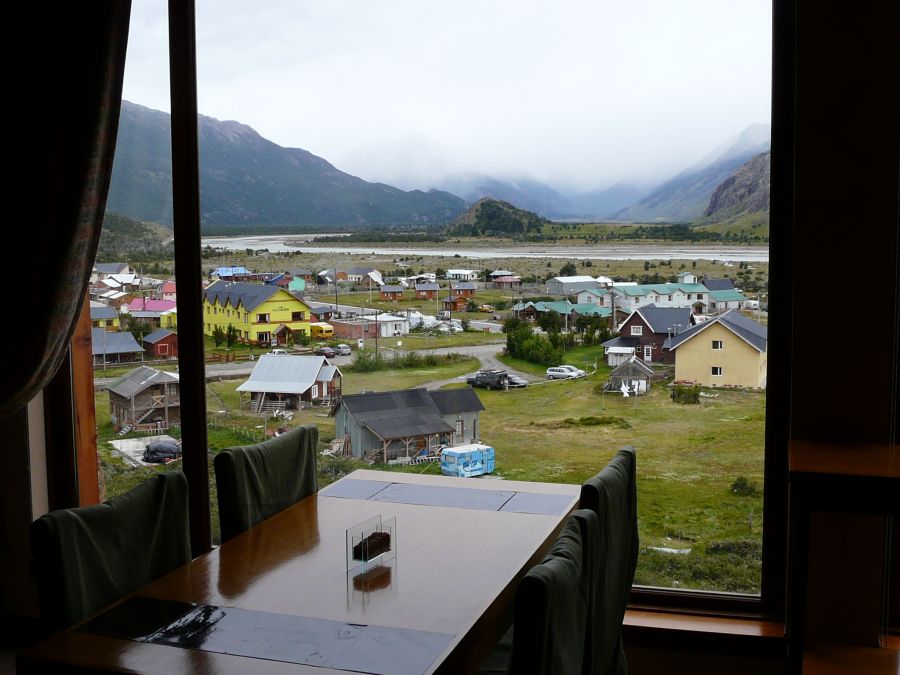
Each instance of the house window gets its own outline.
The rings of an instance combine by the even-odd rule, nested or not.
[[[642,328],[644,327],[637,325],[639,326],[631,326],[631,328],[630,332],[632,336],[642,336]]]
[[[296,311],[298,312],[292,312],[292,321],[304,321],[305,319],[305,312],[301,311]]]
[[[268,323],[269,321],[269,314],[265,313],[267,314],[257,314],[256,317],[256,322],[259,323]]]
[[[258,342],[263,343],[267,343],[271,342],[271,332],[261,332],[257,334]]]
[[[462,439],[464,435],[464,420],[458,419],[455,423],[455,432],[458,439]]]
[[[722,350],[723,348],[723,341],[721,340],[712,340],[712,349],[715,350]]]
[[[723,367],[719,366],[712,366],[711,369],[711,375],[714,376],[722,376],[723,374]]]

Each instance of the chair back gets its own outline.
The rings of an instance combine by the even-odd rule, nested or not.
[[[44,515],[31,525],[30,535],[34,566],[42,615],[48,627],[57,628],[78,622],[102,608],[191,560],[188,518],[188,482],[181,471],[160,473],[129,491],[98,505],[57,510]]]
[[[621,449],[606,467],[582,486],[580,504],[581,508],[593,510],[598,517],[597,562],[591,630],[585,652],[585,673],[627,673],[627,665],[621,637],[625,611],[636,568],[639,546],[637,522],[636,461],[634,448],[626,447]]]
[[[317,491],[316,462],[316,450],[319,430],[313,425],[298,426],[281,435],[260,444],[230,448],[222,451],[214,459],[222,543],[226,541]]]
[[[590,575],[585,574],[585,556],[582,537],[582,527],[574,517],[570,517],[565,523],[557,540],[542,562],[527,572],[520,582],[516,592],[514,607],[514,625],[509,673],[534,675],[576,675],[581,674],[588,607],[590,602]]]

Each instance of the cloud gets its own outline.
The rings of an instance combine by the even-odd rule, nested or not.
[[[363,178],[426,188],[442,174],[462,172],[541,179],[556,185],[589,189],[625,178],[660,179],[696,161],[713,147],[753,122],[768,122],[770,106],[771,3],[671,2],[656,0],[633,3],[568,0],[552,3],[525,0],[457,0],[453,2],[328,0],[315,3],[279,0],[258,3],[197,1],[199,103],[201,112],[218,118],[240,120],[281,145],[304,148]],[[126,77],[126,98],[155,108],[168,109],[164,3],[135,4]]]

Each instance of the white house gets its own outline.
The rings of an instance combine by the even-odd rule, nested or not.
[[[547,281],[547,292],[556,295],[570,295],[588,289],[598,289],[602,286],[594,277],[585,275],[578,275],[576,276],[557,276]]]
[[[479,270],[461,269],[448,269],[446,275],[447,279],[463,281],[477,281],[479,277]]]
[[[692,308],[694,314],[703,314],[707,312],[709,301],[709,292],[703,285],[696,283],[680,283],[624,285],[616,283],[611,288],[617,309],[630,313],[642,307],[652,304],[661,307],[681,308],[688,307]]]
[[[608,290],[601,288],[596,289],[586,289],[578,292],[576,304],[596,304],[603,307],[611,307],[612,301],[612,294]]]

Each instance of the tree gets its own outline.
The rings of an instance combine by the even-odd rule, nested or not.
[[[560,333],[564,324],[564,320],[561,314],[552,310],[550,311],[542,312],[538,319],[538,323],[542,330],[549,334],[556,334]]]
[[[225,333],[221,326],[217,326],[213,329],[212,336],[213,340],[216,348],[217,348],[224,342],[226,338]]]
[[[573,262],[569,261],[560,269],[559,276],[577,276],[577,268]]]
[[[230,349],[233,344],[238,341],[238,331],[233,325],[229,323],[226,329],[225,334],[226,347]]]

